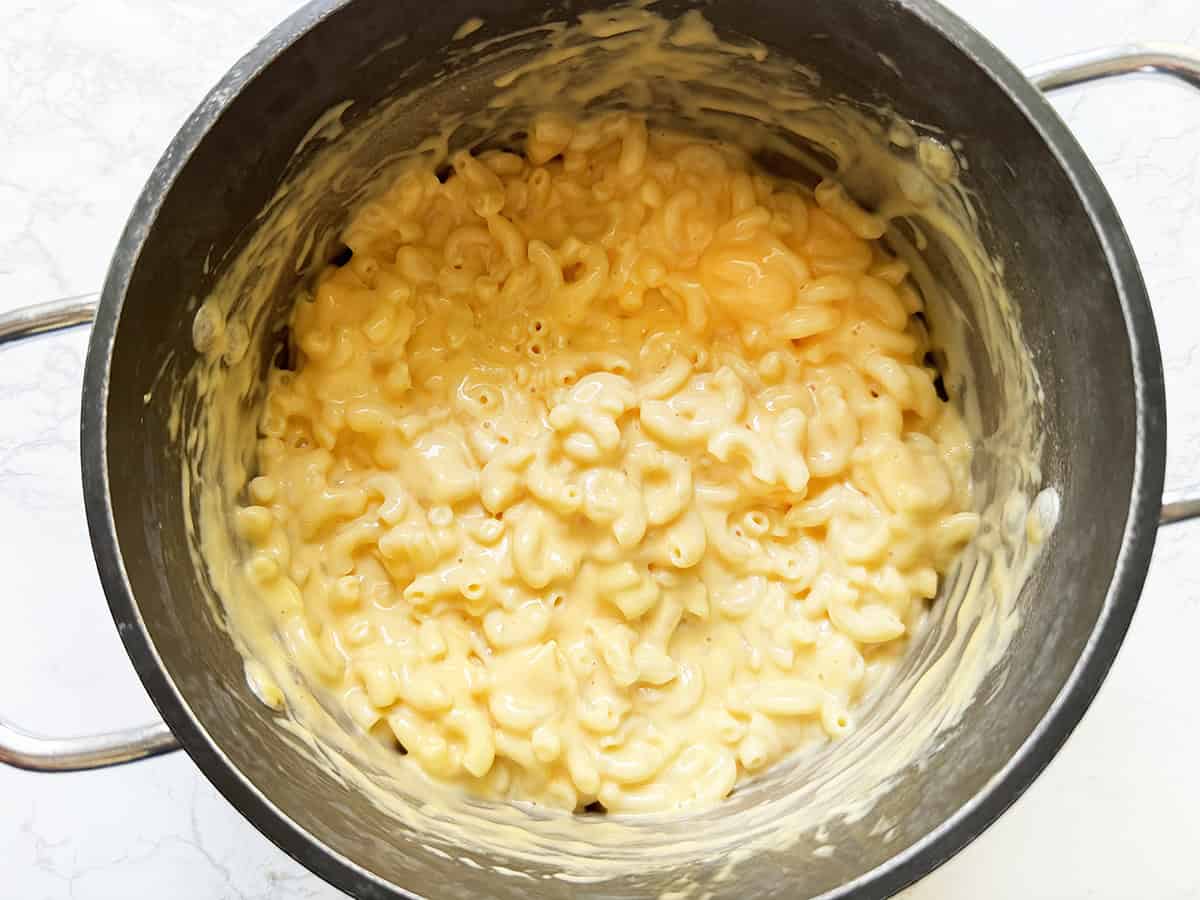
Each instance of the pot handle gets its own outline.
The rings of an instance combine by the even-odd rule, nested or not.
[[[1164,43],[1140,43],[1087,51],[1058,58],[1030,67],[1025,74],[1034,85],[1045,92],[1112,77],[1134,74],[1149,74],[1173,77],[1200,91],[1200,50],[1183,45]],[[1181,498],[1164,502],[1160,516],[1160,526],[1200,517],[1200,498]]]
[[[0,717],[0,763],[36,771],[55,772],[99,768],[135,760],[177,749],[179,745],[167,726],[161,722],[126,730],[74,738],[49,738],[31,734],[16,727]],[[97,305],[96,295],[84,295],[27,307],[0,315],[0,346],[36,335],[89,324],[93,320]]]

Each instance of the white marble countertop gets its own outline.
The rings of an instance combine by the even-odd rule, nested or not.
[[[235,59],[299,3],[294,0],[0,0],[0,310],[99,290],[111,251],[144,179],[182,120]],[[1065,748],[1017,805],[967,850],[904,895],[910,900],[1036,898],[1200,898],[1200,764],[1200,710],[1194,686],[1200,681],[1200,573],[1186,550],[1200,540],[1200,522],[1163,530],[1133,629],[1100,696]],[[86,335],[75,332],[0,352],[0,569],[6,573],[0,615],[0,710],[6,718],[43,733],[72,734],[128,726],[152,719],[153,710],[121,648],[98,584],[84,522],[78,460],[78,399]],[[106,771],[43,776],[0,767],[0,897],[39,898],[333,898],[340,895],[276,849],[223,800],[182,753]],[[1200,312],[1195,296],[1200,270],[1200,95],[1175,84],[1133,79],[1063,94],[1055,103],[1089,152],[1117,201],[1146,274],[1163,346],[1171,421],[1168,488],[1200,487]],[[950,4],[1022,65],[1089,47],[1141,39],[1200,42],[1200,8],[1191,0],[956,0]]]

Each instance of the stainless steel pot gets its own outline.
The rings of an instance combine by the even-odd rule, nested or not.
[[[1161,505],[1166,429],[1162,368],[1152,316],[1138,267],[1111,200],[1077,144],[1039,91],[1142,70],[1174,75],[1200,88],[1200,55],[1179,48],[1130,47],[1065,59],[1023,74],[978,34],[930,0],[748,0],[705,9],[718,30],[749,35],[817,69],[833,91],[868,101],[885,94],[897,113],[965,138],[974,150],[966,181],[987,218],[989,249],[1005,259],[1007,277],[1045,392],[1045,472],[1062,493],[1061,519],[1021,600],[1022,626],[1000,668],[1022,676],[991,679],[992,703],[974,705],[926,766],[908,771],[878,809],[897,825],[886,844],[845,822],[827,840],[852,851],[817,857],[801,844],[788,854],[765,854],[740,867],[736,882],[712,883],[713,896],[885,897],[932,870],[985,829],[1036,777],[1083,715],[1116,654],[1136,606],[1158,525],[1200,514],[1200,500]],[[443,63],[453,32],[470,15],[498,34],[537,23],[548,9],[544,0],[447,0],[433,5],[396,0],[317,0],[283,24],[234,67],[187,122],[153,172],[116,250],[100,303],[53,303],[0,317],[0,343],[94,320],[83,393],[82,455],[85,497],[95,554],[112,613],[129,655],[166,723],[92,738],[36,738],[0,720],[0,759],[15,766],[58,771],[116,764],[183,746],[222,793],[268,837],[323,878],[359,897],[575,896],[584,892],[531,864],[532,881],[507,879],[442,858],[298,754],[247,689],[241,660],[208,611],[204,580],[186,553],[179,460],[168,438],[169,398],[151,387],[170,354],[193,356],[188,298],[206,296],[221,268],[204,264],[235,253],[312,123],[328,108],[349,97],[365,107],[424,82]],[[634,873],[596,890],[609,898],[641,896],[655,889]],[[696,859],[697,878],[712,877],[723,860]],[[702,816],[678,824],[681,834],[705,827]],[[687,3],[666,2],[663,13],[679,12]]]

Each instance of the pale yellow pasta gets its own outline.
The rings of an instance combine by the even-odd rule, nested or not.
[[[235,518],[249,577],[297,669],[343,705],[348,721],[372,738],[397,741],[426,776],[479,794],[573,809],[599,803],[612,812],[648,812],[710,804],[793,751],[845,736],[873,675],[898,659],[947,567],[977,526],[970,495],[970,444],[955,408],[938,397],[918,291],[908,282],[908,267],[877,242],[888,225],[829,179],[811,191],[758,172],[736,148],[648,130],[642,118],[617,113],[580,123],[549,114],[531,123],[525,154],[458,152],[444,183],[427,170],[410,171],[360,213],[343,236],[353,255],[298,301],[291,322],[296,371],[272,370],[261,420],[257,473]]]

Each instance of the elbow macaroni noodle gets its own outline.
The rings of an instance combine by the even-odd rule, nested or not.
[[[257,451],[259,468],[235,523],[247,547],[246,570],[297,668],[337,700],[354,725],[405,752],[429,777],[485,795],[578,810],[597,801],[611,812],[661,811],[712,803],[790,752],[847,733],[857,702],[895,666],[946,569],[977,526],[970,508],[970,444],[958,413],[938,397],[918,295],[904,265],[878,243],[886,225],[828,180],[812,190],[762,174],[732,147],[648,131],[641,118],[620,113],[578,123],[548,114],[533,123],[524,153],[458,153],[444,183],[428,170],[411,171],[362,211],[344,234],[353,256],[297,302],[291,324],[296,370],[272,369]]]

